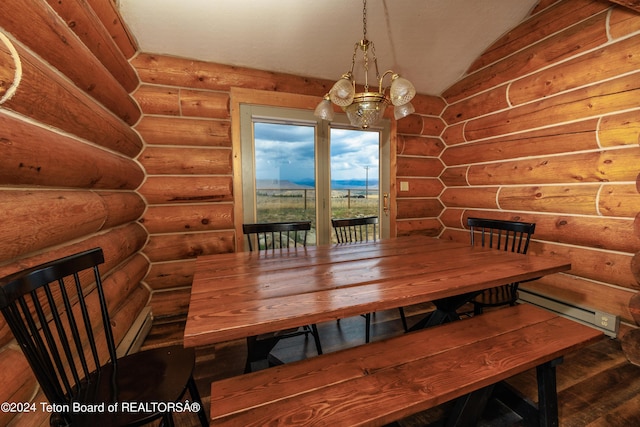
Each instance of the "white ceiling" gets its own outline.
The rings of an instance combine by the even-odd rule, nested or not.
[[[363,37],[362,0],[118,0],[121,14],[137,41],[142,52],[164,54],[219,63],[287,73],[303,76],[336,80],[350,68],[354,44]],[[412,81],[419,93],[439,95],[462,76],[470,64],[492,43],[527,17],[538,0],[369,0],[367,4],[367,38],[374,42],[380,73],[392,69]],[[364,79],[356,73],[357,82]]]

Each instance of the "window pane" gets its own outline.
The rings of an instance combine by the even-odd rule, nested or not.
[[[254,127],[256,194],[257,222],[275,222],[308,220],[312,222],[312,229],[307,238],[307,245],[315,245],[315,219],[316,215],[315,198],[315,128],[311,126],[255,122]]]
[[[332,218],[349,218],[369,216],[379,216],[379,133],[375,131],[349,130],[332,128],[330,136],[331,142],[331,187],[332,191],[331,202]]]

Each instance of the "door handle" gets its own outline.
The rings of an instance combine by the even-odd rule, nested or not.
[[[390,214],[389,213],[389,194],[387,193],[383,193],[383,210],[386,215]]]

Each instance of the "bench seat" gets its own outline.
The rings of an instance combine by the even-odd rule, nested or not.
[[[466,319],[256,372],[213,382],[211,390],[211,426],[264,426],[268,425],[307,426],[338,426],[383,425],[479,390],[534,367],[540,367],[601,338],[601,332],[528,304],[520,304]],[[555,372],[553,368],[552,390],[546,389],[555,400]]]

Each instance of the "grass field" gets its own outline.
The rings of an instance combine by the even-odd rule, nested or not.
[[[315,192],[307,189],[305,199],[303,190],[288,190],[280,193],[268,192],[260,192],[257,197],[257,221],[262,222],[311,221],[312,230],[308,238],[308,244],[315,244],[316,205]],[[379,211],[379,199],[377,191],[365,198],[363,190],[351,190],[350,194],[347,190],[333,190],[331,201],[331,212],[332,218],[347,218],[369,216],[377,216]],[[346,197],[349,193],[350,197]]]

